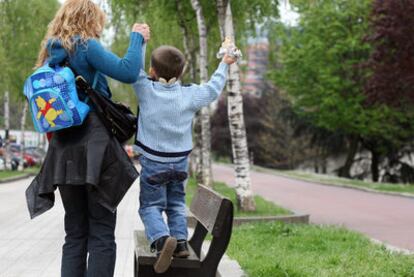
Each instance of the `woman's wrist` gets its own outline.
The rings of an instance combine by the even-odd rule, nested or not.
[[[142,45],[144,42],[144,38],[141,33],[137,32],[131,32],[130,35],[130,46],[133,47],[142,47]]]

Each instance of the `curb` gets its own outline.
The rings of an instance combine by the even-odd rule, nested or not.
[[[413,251],[406,249],[398,247],[391,245],[379,240],[372,238],[369,239],[375,244],[383,246],[389,251],[393,253],[397,253],[405,255],[414,255],[414,251]]]
[[[262,216],[240,217],[234,217],[233,224],[235,226],[239,226],[243,224],[255,223],[260,222],[281,222],[286,223],[305,224],[309,224],[310,214],[296,214],[296,213],[292,215],[270,216]],[[191,228],[195,228],[197,220],[188,208],[187,210],[187,216],[188,226]]]
[[[32,173],[28,173],[26,174],[17,176],[3,179],[0,179],[0,184],[4,184],[13,182],[25,179],[36,175],[37,174]]]
[[[299,180],[308,183],[321,185],[325,186],[336,187],[351,189],[362,191],[370,193],[380,194],[390,196],[394,196],[407,198],[414,199],[414,195],[409,193],[390,192],[388,191],[380,191],[368,188],[350,185],[342,184],[325,183],[320,181],[314,180],[316,181],[310,180],[308,180],[304,178],[298,177],[289,176],[289,175],[278,172],[275,172],[270,169],[262,168],[263,167],[254,166],[253,168],[256,172],[270,174],[295,180]]]
[[[286,223],[305,224],[309,224],[309,220],[310,216],[309,214],[292,214],[294,215],[272,216],[263,216],[241,217],[235,217],[233,223],[235,226],[239,226],[243,224],[262,222],[281,222]]]

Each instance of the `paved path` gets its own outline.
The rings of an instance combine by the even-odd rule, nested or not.
[[[303,213],[310,213],[312,223],[344,225],[349,228],[363,233],[373,238],[394,246],[414,251],[414,199],[372,193],[356,190],[310,183],[266,173],[252,172],[253,189],[255,193],[284,207]],[[234,176],[232,167],[221,165],[214,165],[213,171],[215,180],[222,181],[234,186]]]
[[[55,207],[31,221],[26,206],[24,191],[32,179],[26,179],[19,181],[0,185],[0,277],[55,277],[60,276],[61,248],[64,239],[63,218],[63,208],[59,193],[55,192],[56,198]],[[119,206],[118,211],[116,232],[117,254],[115,277],[133,277],[133,229],[144,229],[137,212],[139,188],[137,180]],[[225,256],[218,269],[227,277],[238,277],[243,275],[238,263]]]
[[[5,184],[0,184],[0,277],[55,277],[60,276],[60,268],[61,248],[64,239],[63,218],[63,209],[59,194],[57,191],[55,207],[41,216],[30,221],[25,201],[24,192],[31,179],[26,179],[21,181]],[[138,187],[135,183],[119,206],[116,231],[117,253],[116,270],[115,277],[133,276],[133,245],[132,230],[143,228],[136,211],[138,206]]]

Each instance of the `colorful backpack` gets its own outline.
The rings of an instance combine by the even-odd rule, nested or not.
[[[77,92],[75,80],[75,75],[69,67],[62,67],[58,66],[54,67],[50,67],[48,63],[39,68],[25,81],[24,88],[24,93],[28,100],[33,122],[36,130],[41,133],[52,132],[62,129],[74,126],[81,125],[86,117],[90,109],[86,103],[80,101]]]

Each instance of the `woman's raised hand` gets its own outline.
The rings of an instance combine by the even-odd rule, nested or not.
[[[144,38],[144,41],[147,42],[150,40],[150,27],[146,24],[145,23],[143,24],[136,23],[133,25],[132,32],[137,32],[141,34]]]

